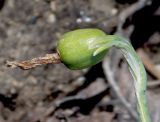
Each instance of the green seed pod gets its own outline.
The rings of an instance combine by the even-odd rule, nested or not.
[[[57,50],[60,56],[61,61],[69,68],[72,69],[83,69],[89,67],[98,63],[102,60],[105,55],[107,50],[105,50],[98,54],[94,56],[93,54],[96,50],[99,47],[91,47],[91,44],[96,43],[97,39],[99,40],[97,41],[101,41],[100,38],[106,36],[106,34],[102,31],[98,29],[78,29],[78,30],[67,32],[69,33],[64,34],[58,43],[57,48]]]

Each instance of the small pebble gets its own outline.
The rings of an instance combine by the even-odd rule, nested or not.
[[[55,23],[56,19],[56,18],[54,14],[49,14],[47,20],[49,23]]]
[[[119,11],[115,8],[114,7],[111,11],[112,16],[113,15],[116,15],[118,12]]]

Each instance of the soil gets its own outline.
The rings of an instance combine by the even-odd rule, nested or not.
[[[6,61],[25,60],[44,55],[48,53],[52,53],[56,52],[56,44],[63,33],[78,28],[100,28],[109,34],[113,34],[117,31],[120,21],[117,20],[118,15],[140,1],[148,1],[140,9],[136,8],[134,12],[127,17],[122,26],[121,31],[125,37],[130,39],[135,49],[143,49],[151,60],[157,70],[155,71],[160,71],[160,23],[160,16],[159,0],[132,0],[128,2],[127,0],[29,0],[0,0],[0,122],[82,122],[136,122],[135,118],[131,116],[127,109],[123,106],[113,91],[106,78],[102,64],[102,62],[90,68],[77,71],[72,71],[68,69],[62,64],[51,64],[38,67],[30,70],[12,69],[6,67]],[[133,109],[136,113],[136,102],[133,89],[132,88],[133,84],[127,80],[132,80],[127,68],[127,65],[122,56],[115,55],[113,63],[116,68],[116,79],[123,95],[125,99],[131,103]],[[159,112],[160,114],[160,106],[157,101],[160,100],[160,84],[149,86],[148,94],[150,110],[153,122],[157,122],[160,121]],[[147,70],[149,82],[159,82],[160,79],[154,76],[150,70]]]

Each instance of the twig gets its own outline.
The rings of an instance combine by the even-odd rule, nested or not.
[[[159,86],[160,86],[160,80],[156,80],[154,81],[150,81],[147,83],[147,87],[152,88]]]
[[[33,59],[19,62],[13,61],[7,61],[6,65],[9,67],[14,68],[18,67],[24,70],[26,70],[37,67],[38,66],[46,64],[51,64],[53,63],[54,64],[62,62],[60,61],[60,57],[59,57],[58,53],[53,53],[55,54],[46,54],[46,55],[42,57],[34,58]]]
[[[110,67],[110,60],[106,58],[103,62],[103,66],[104,72],[105,75],[108,80],[109,83],[113,89],[115,93],[120,100],[121,102],[126,108],[131,115],[135,120],[138,120],[138,116],[134,109],[131,107],[130,102],[129,104],[121,93],[119,88],[114,78],[114,76],[111,68]]]
[[[148,0],[138,0],[138,2],[137,2],[125,9],[120,13],[118,17],[118,21],[117,32],[116,33],[123,35],[122,32],[122,27],[128,17],[134,14],[134,13],[142,8],[147,4]]]

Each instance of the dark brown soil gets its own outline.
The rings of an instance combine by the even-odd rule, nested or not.
[[[160,71],[160,36],[159,32],[160,26],[160,16],[159,0],[154,0],[150,1],[144,0],[132,0],[128,3],[127,0],[0,0],[0,122],[83,122],[136,122],[135,118],[131,116],[131,115],[114,93],[106,78],[103,70],[102,63],[100,63],[92,68],[80,71],[72,71],[68,69],[62,64],[56,64],[41,66],[30,70],[12,69],[6,67],[5,62],[8,60],[24,60],[39,56],[42,56],[48,53],[54,53],[56,50],[56,44],[62,34],[68,31],[79,28],[99,28],[110,34],[119,33],[130,39],[135,49],[139,48],[144,50],[147,55],[151,60],[156,71]],[[118,53],[112,57],[116,75],[115,78],[118,82],[118,87],[120,87],[120,91],[124,97],[132,106],[134,112],[136,112],[136,102],[133,89],[133,83],[128,80],[132,80],[127,68],[127,65],[122,56]],[[160,122],[159,112],[160,114],[160,83],[159,79],[148,68],[148,80],[149,78],[148,94],[150,110],[152,117],[152,122]],[[124,23],[119,17],[120,14],[140,1],[146,1],[139,9],[138,7],[125,18]],[[120,30],[116,29],[120,26]]]

